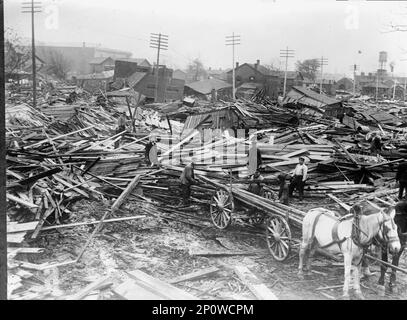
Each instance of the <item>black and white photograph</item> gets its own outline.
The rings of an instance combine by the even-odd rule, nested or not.
[[[407,1],[335,0],[1,0],[3,30],[2,71],[1,151],[0,292],[1,300],[149,300],[146,314],[159,317],[208,317],[216,315],[256,316],[256,300],[311,300],[407,300],[407,26]]]

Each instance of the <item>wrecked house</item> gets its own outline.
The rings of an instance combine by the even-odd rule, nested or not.
[[[184,80],[173,78],[173,70],[161,65],[158,71],[158,80],[155,68],[154,70],[146,59],[121,59],[115,61],[115,66],[113,82],[110,87],[111,90],[119,90],[125,87],[129,87],[145,96],[147,100],[159,102],[182,100],[184,85]],[[158,84],[157,97],[156,96],[156,87]]]
[[[228,83],[221,80],[215,79],[205,79],[207,80],[198,81],[186,84],[185,85],[184,93],[188,96],[194,96],[201,99],[206,100],[215,100],[215,101],[219,98],[232,97],[232,86]]]
[[[313,91],[304,87],[294,86],[288,93],[283,101],[283,105],[300,107],[301,109],[305,110],[305,114],[306,113],[315,115],[318,114],[339,119],[343,117],[344,113],[344,109],[341,101],[331,98],[325,95],[320,94]]]
[[[74,76],[73,79],[77,86],[82,88],[91,93],[98,93],[100,89],[106,91],[107,86],[109,82],[111,82],[113,78],[114,73],[113,69],[108,71],[103,71],[99,73],[95,73],[86,75],[82,75]]]

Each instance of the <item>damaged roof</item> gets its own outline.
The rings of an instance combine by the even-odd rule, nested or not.
[[[213,89],[217,90],[216,91],[227,88],[231,88],[233,86],[232,85],[224,81],[216,79],[205,79],[207,80],[198,81],[186,84],[185,83],[185,87],[187,87],[201,94],[210,94]]]
[[[309,106],[320,108],[322,108],[329,105],[340,104],[341,102],[335,99],[329,97],[325,95],[319,94],[309,89],[303,87],[297,86],[293,86],[285,98],[282,104],[293,103],[298,103]]]

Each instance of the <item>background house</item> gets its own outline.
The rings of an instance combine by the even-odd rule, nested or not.
[[[115,61],[110,57],[95,57],[97,58],[93,58],[89,63],[91,66],[91,73],[100,73],[104,71],[113,70],[115,66]]]
[[[256,60],[258,61],[254,64],[245,63],[240,66],[238,62],[236,63],[235,74],[236,87],[238,87],[244,83],[252,82],[253,83],[261,84],[265,90],[265,94],[272,98],[278,98],[279,81],[278,72],[272,71],[265,67],[260,64],[260,60]],[[232,83],[232,70],[227,72],[227,82]]]

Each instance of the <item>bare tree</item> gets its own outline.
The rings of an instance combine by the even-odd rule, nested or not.
[[[207,73],[202,62],[201,63],[200,59],[196,58],[189,64],[187,69],[188,73],[189,74],[193,74],[194,76],[194,81],[198,81],[201,77],[205,78],[207,77]]]
[[[17,33],[10,28],[5,29],[4,51],[5,53],[5,74],[12,74],[18,71],[22,70],[27,66],[27,62],[31,59],[31,51],[28,47],[23,45],[21,38]]]
[[[44,52],[45,58],[47,62],[47,73],[52,75],[60,79],[65,79],[69,70],[70,70],[71,64],[69,60],[64,56],[62,52],[55,50],[48,49],[48,50]]]
[[[317,59],[307,59],[303,61],[297,61],[296,64],[296,70],[302,74],[306,77],[314,81],[316,78],[316,73],[319,68],[319,60]]]

